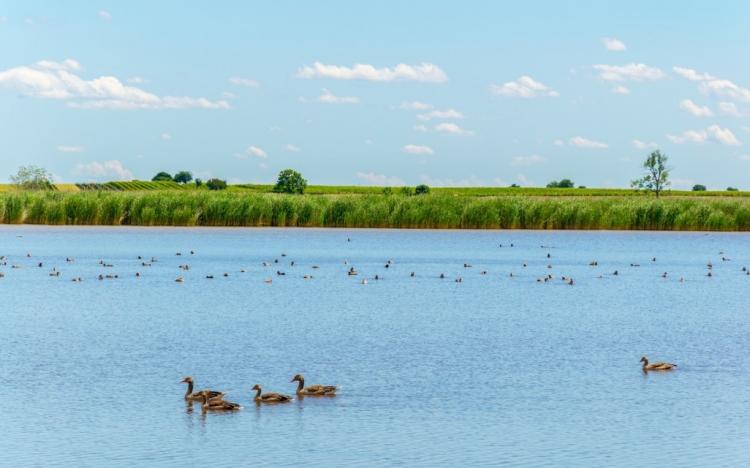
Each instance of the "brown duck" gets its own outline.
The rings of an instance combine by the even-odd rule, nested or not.
[[[226,394],[221,392],[210,390],[205,390],[201,391],[193,392],[194,386],[194,381],[192,377],[189,376],[185,378],[179,383],[187,383],[188,387],[187,391],[184,397],[187,400],[200,401],[202,398],[201,394],[206,391],[209,399],[219,398]]]
[[[205,412],[207,410],[230,411],[240,410],[244,408],[238,404],[226,401],[219,398],[215,399],[209,399],[209,392],[204,390],[204,391],[199,392],[200,397],[202,401],[202,408]]]
[[[296,394],[302,396],[330,396],[335,394],[341,387],[337,386],[312,385],[304,388],[305,379],[301,374],[297,374],[290,382],[299,382],[297,387]]]
[[[660,362],[656,362],[649,364],[648,358],[644,355],[639,362],[644,362],[642,367],[644,372],[653,371],[671,371],[675,369],[677,365],[669,363]]]
[[[255,384],[250,390],[257,390],[257,393],[253,400],[257,403],[283,403],[292,401],[293,397],[277,393],[268,393],[262,394],[262,388],[260,384]]]

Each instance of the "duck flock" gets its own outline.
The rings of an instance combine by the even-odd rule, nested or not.
[[[194,379],[188,375],[180,382],[189,385],[183,399],[189,402],[202,402],[202,411],[232,411],[241,410],[243,407],[239,404],[227,401],[222,398],[228,393],[214,390],[208,390],[194,391]],[[308,397],[334,397],[341,386],[313,385],[305,387],[305,379],[301,374],[297,374],[292,378],[291,382],[298,382],[298,386],[296,390],[296,395],[301,398]],[[256,384],[250,389],[257,392],[253,399],[256,405],[267,404],[275,404],[291,402],[295,399],[288,395],[270,392],[266,393],[262,393],[262,385]]]

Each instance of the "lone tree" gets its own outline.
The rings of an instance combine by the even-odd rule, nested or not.
[[[10,181],[18,190],[49,190],[53,188],[51,182],[51,174],[45,169],[31,165],[29,166],[20,166],[16,175],[10,175]]]
[[[575,186],[574,182],[569,179],[565,178],[567,179],[563,179],[560,181],[553,181],[547,184],[546,188],[574,188]]]
[[[421,184],[415,187],[415,194],[417,195],[421,195],[430,194],[430,187],[424,184]]]
[[[649,154],[642,165],[644,175],[641,179],[637,179],[631,182],[631,187],[637,190],[642,189],[653,191],[658,199],[660,192],[672,184],[668,179],[669,173],[673,168],[667,165],[668,158],[666,154],[662,154],[659,149]]]
[[[152,181],[173,181],[172,177],[169,173],[165,172],[158,172],[152,179]]]
[[[193,180],[193,176],[191,172],[187,171],[179,171],[173,178],[174,182],[181,184],[185,184]]]
[[[705,186],[706,185],[698,184],[697,184],[692,187],[692,191],[705,191],[707,190]]]
[[[287,169],[280,172],[277,182],[273,189],[274,192],[292,194],[303,194],[307,186],[307,182],[301,175],[301,174],[291,169]]]
[[[211,179],[206,182],[206,186],[211,190],[225,190],[227,187],[227,182],[219,179],[214,178],[212,179]]]

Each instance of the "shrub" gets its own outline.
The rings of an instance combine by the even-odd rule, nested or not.
[[[19,167],[17,174],[10,176],[10,182],[17,188],[21,190],[55,190],[51,183],[51,174],[45,169],[31,165],[29,166],[23,166]]]
[[[195,182],[196,187],[201,187],[203,183],[202,179],[196,177]]]
[[[569,179],[563,179],[560,181],[553,181],[547,184],[546,188],[574,188],[575,186],[574,182]]]
[[[415,189],[415,194],[417,195],[421,195],[430,194],[430,187],[424,184],[419,184]]]
[[[739,191],[738,188],[730,187],[729,187],[725,190],[730,191]]]
[[[692,191],[706,191],[706,189],[705,185],[697,184],[692,187]]]
[[[393,191],[391,187],[386,187],[382,189],[382,194],[388,196],[392,195],[393,193]]]
[[[206,186],[211,190],[225,190],[227,187],[227,182],[219,179],[214,178],[212,179],[211,179],[206,182]]]
[[[169,173],[165,172],[158,172],[152,179],[152,181],[172,181],[173,179],[171,175]]]
[[[297,194],[303,194],[307,186],[307,182],[301,175],[301,174],[291,169],[287,169],[280,172],[276,185],[274,187],[273,191],[278,193]]]
[[[401,194],[406,196],[410,196],[413,195],[412,189],[410,187],[404,186],[405,187],[401,187]]]

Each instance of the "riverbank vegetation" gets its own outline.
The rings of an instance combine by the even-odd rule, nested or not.
[[[439,194],[435,189],[429,195],[415,196],[374,194],[358,195],[320,196],[197,190],[126,192],[84,191],[73,193],[54,191],[24,192],[20,191],[0,193],[0,223],[11,224],[177,226],[288,226],[311,227],[516,229],[591,229],[660,230],[750,231],[750,198],[736,197],[663,197],[659,199],[642,196],[621,197],[613,196],[590,197],[510,196],[474,197]]]

